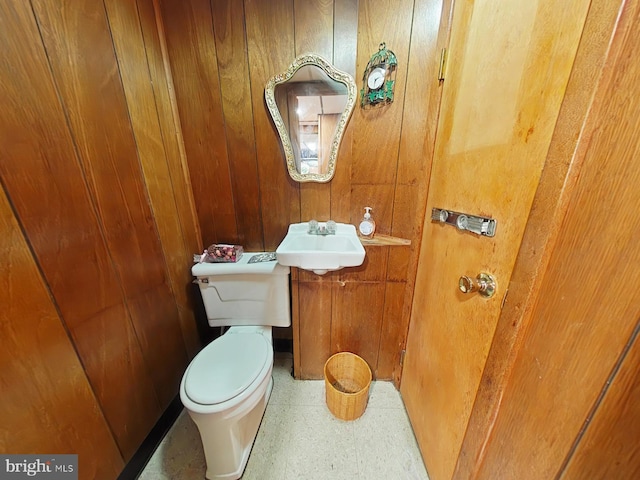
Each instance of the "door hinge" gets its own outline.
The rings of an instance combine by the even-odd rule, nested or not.
[[[441,49],[440,65],[439,63],[438,80],[440,81],[444,81],[446,72],[447,60],[447,52],[446,48]]]
[[[404,361],[406,353],[406,351],[404,348],[400,353],[400,366],[403,366]]]

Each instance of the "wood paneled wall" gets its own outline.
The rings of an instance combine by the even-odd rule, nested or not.
[[[15,340],[23,355],[51,362],[39,378],[15,375],[9,366],[19,360],[3,356],[0,370],[3,386],[0,409],[4,429],[6,416],[33,400],[50,399],[50,414],[68,409],[57,424],[69,435],[61,444],[53,434],[49,442],[37,428],[25,428],[21,441],[1,450],[25,447],[24,453],[80,452],[81,478],[110,478],[135,451],[178,390],[180,379],[188,360],[199,348],[189,294],[191,254],[201,248],[187,171],[182,162],[181,134],[172,103],[162,41],[151,0],[127,1],[54,0],[6,1],[0,5],[0,170],[2,186],[11,208],[4,207],[2,259],[19,251],[31,273],[18,276],[12,269],[9,304],[23,308],[8,310]],[[81,468],[88,462],[108,463],[102,467]],[[43,384],[43,390],[34,395],[35,380]],[[14,233],[19,224],[25,239]],[[23,302],[33,294],[33,306]]]
[[[81,364],[27,244],[4,193],[0,190],[0,253],[2,257],[0,264],[0,310],[0,382],[2,393],[0,401],[0,451],[4,454],[16,454],[36,452],[47,453],[76,453],[79,457],[79,468],[83,473],[83,478],[115,478],[124,464]]]
[[[411,247],[368,247],[364,266],[320,276],[292,271],[294,361],[298,378],[321,378],[323,363],[335,351],[351,350],[365,357],[378,379],[399,379],[401,354],[407,331],[424,210],[439,95],[436,43],[442,8],[442,0],[393,1],[385,0],[286,0],[233,2],[229,0],[160,0],[179,113],[184,132],[185,147],[204,244],[216,242],[239,242],[248,251],[274,250],[285,235],[289,224],[316,218],[358,224],[366,206],[372,206],[378,232],[414,240]],[[288,176],[277,134],[264,103],[264,86],[270,77],[285,70],[296,56],[309,51],[325,56],[341,69],[353,75],[360,89],[365,66],[382,41],[395,52],[399,60],[394,103],[389,107],[364,111],[357,106],[341,144],[335,177],[327,184],[294,183]]]

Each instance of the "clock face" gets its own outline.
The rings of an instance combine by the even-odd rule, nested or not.
[[[385,77],[385,71],[382,67],[378,67],[370,72],[367,82],[368,87],[372,90],[377,90],[383,85]]]

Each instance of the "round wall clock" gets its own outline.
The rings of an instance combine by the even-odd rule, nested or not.
[[[368,63],[363,76],[363,87],[361,91],[361,107],[365,108],[375,106],[379,106],[392,103],[395,81],[395,75],[397,64],[397,60],[395,54],[391,51],[387,49],[385,43],[379,44],[379,51],[372,56]]]
[[[370,90],[377,90],[383,85],[385,78],[385,71],[382,67],[377,67],[369,73],[367,84]]]

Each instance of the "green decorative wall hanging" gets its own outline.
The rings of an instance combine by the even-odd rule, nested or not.
[[[397,59],[394,53],[386,48],[386,44],[384,42],[379,45],[379,51],[373,55],[369,61],[363,75],[363,87],[360,93],[361,101],[361,108],[367,108],[377,106],[387,105],[393,102],[394,96],[395,76],[397,65]]]

